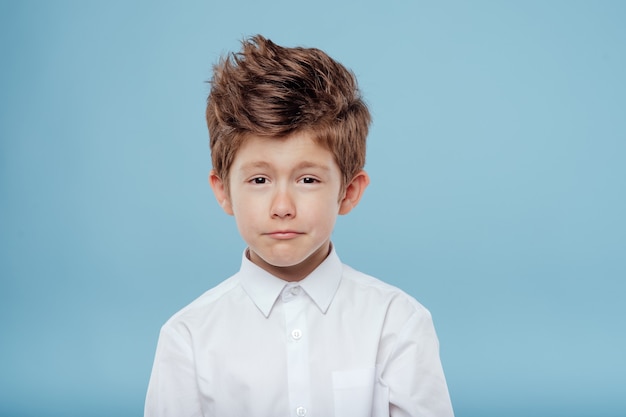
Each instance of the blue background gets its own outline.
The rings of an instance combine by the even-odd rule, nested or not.
[[[374,117],[366,166],[373,180],[359,208],[339,221],[333,238],[343,261],[407,290],[431,310],[435,318],[451,395],[458,417],[523,416],[626,416],[626,80],[626,2],[617,1],[430,2],[296,1],[177,2],[1,1],[0,11],[0,416],[140,416],[159,329],[170,315],[238,269],[243,244],[231,218],[222,213],[205,181],[211,164],[203,112],[213,63],[225,52],[238,49],[241,38],[260,32],[280,44],[319,47],[355,71]]]

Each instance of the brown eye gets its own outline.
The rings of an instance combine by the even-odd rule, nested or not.
[[[317,182],[318,181],[314,178],[310,177],[304,177],[302,181],[306,184],[312,184]]]
[[[256,177],[251,180],[252,183],[257,184],[265,184],[266,182],[266,178],[260,177]]]

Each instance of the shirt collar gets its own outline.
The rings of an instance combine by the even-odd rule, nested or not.
[[[244,290],[263,314],[268,318],[274,304],[286,286],[300,286],[309,296],[323,313],[325,314],[331,304],[340,282],[342,273],[342,264],[333,246],[328,256],[318,267],[300,282],[289,283],[276,277],[250,261],[247,256],[247,248],[243,255],[241,267],[239,272],[241,284]]]

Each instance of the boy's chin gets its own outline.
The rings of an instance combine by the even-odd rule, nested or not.
[[[290,256],[288,257],[266,256],[259,256],[258,253],[256,257],[257,261],[255,262],[254,258],[252,261],[260,266],[265,266],[271,268],[288,270],[289,269],[295,269],[303,265],[308,263],[310,257],[306,257],[302,258]]]

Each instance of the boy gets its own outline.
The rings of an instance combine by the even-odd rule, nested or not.
[[[226,213],[234,216],[240,233],[247,245],[240,271],[180,310],[162,327],[146,400],[145,417],[244,417],[321,417],[402,416],[447,417],[453,414],[438,351],[438,343],[429,312],[410,296],[393,287],[342,264],[329,240],[338,214],[348,214],[358,203],[370,179],[364,170],[365,143],[371,116],[360,96],[354,75],[319,49],[283,48],[258,35],[244,42],[242,52],[225,57],[215,67],[206,111],[213,167],[208,179],[216,198]]]

